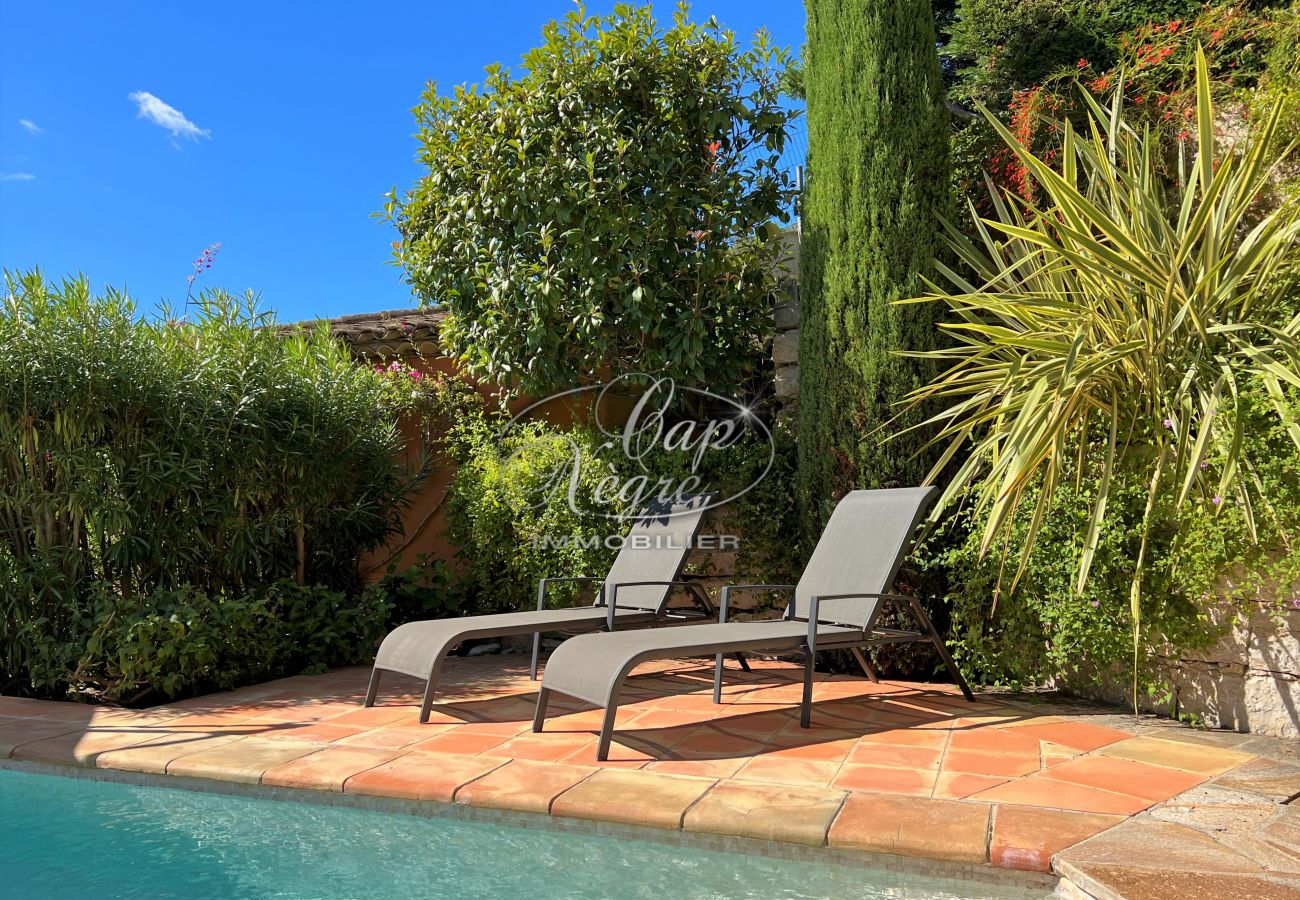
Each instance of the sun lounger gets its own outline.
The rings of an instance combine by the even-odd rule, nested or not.
[[[889,593],[917,526],[939,493],[933,487],[851,492],[838,503],[797,585],[735,585],[723,588],[719,622],[682,629],[660,629],[578,637],[558,647],[548,662],[539,695],[533,731],[542,731],[549,695],[557,692],[605,708],[597,759],[607,760],[620,693],[625,679],[638,664],[651,660],[716,654],[714,700],[721,702],[722,655],[803,649],[806,657],[800,725],[810,727],[814,663],[817,651],[835,649],[852,650],[869,678],[875,679],[860,649],[880,643],[931,642],[968,700],[975,699],[923,608],[912,596]],[[780,621],[726,622],[730,595],[739,590],[794,591],[794,596]],[[876,625],[882,611],[889,606],[908,609],[920,628],[915,631]]]
[[[466,640],[528,634],[535,636],[530,674],[536,679],[541,636],[545,632],[578,632],[648,625],[669,618],[712,618],[717,614],[706,592],[696,583],[678,581],[678,577],[713,494],[686,495],[672,502],[656,502],[644,509],[635,521],[607,575],[572,578],[545,578],[539,583],[537,610],[412,622],[401,625],[386,636],[378,651],[364,705],[374,705],[382,671],[393,671],[426,680],[419,722],[428,721],[441,670],[447,655]],[[546,608],[548,587],[562,582],[588,582],[598,585],[594,605],[555,609]],[[672,587],[684,587],[694,602],[694,608],[668,610]]]

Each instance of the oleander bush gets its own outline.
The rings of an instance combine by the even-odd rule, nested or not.
[[[394,418],[403,401],[390,380],[359,366],[327,332],[286,333],[254,308],[254,300],[216,292],[200,296],[191,319],[143,318],[128,297],[110,290],[96,297],[83,277],[54,284],[33,273],[5,275],[6,295],[0,310],[0,606],[0,688],[52,695],[71,690],[117,700],[169,694],[364,656],[372,643],[376,599],[359,591],[356,559],[390,535],[414,478],[394,464],[400,444]]]

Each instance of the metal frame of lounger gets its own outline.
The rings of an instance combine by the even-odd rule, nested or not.
[[[879,680],[861,650],[879,644],[922,642],[932,643],[967,700],[974,702],[974,696],[928,616],[914,597],[890,592],[840,591],[809,595],[807,615],[798,615],[798,596],[787,605],[783,618],[774,622],[726,622],[731,592],[749,590],[798,590],[796,585],[752,585],[724,586],[718,625],[694,627],[673,644],[664,642],[610,658],[618,661],[613,679],[604,684],[605,695],[585,687],[555,688],[544,681],[539,693],[532,731],[542,731],[550,693],[554,690],[605,707],[597,754],[598,760],[607,760],[623,682],[636,666],[651,659],[699,655],[712,651],[715,656],[714,702],[721,703],[723,654],[803,649],[805,656],[800,726],[810,728],[815,659],[818,650],[850,649],[870,681]],[[932,489],[902,489],[915,492],[914,514],[888,574],[888,583],[893,583],[916,526],[938,493]],[[846,600],[875,601],[866,621],[860,624],[821,618],[822,604]],[[875,625],[887,604],[900,609],[905,604],[920,626],[918,632]],[[615,644],[605,643],[600,648],[587,644],[589,651],[611,651]],[[563,660],[555,660],[556,669],[548,669],[548,675],[566,668]],[[706,640],[725,628],[727,639]],[[834,525],[834,516],[822,538],[829,536]],[[816,550],[804,576],[813,568]],[[799,624],[801,628],[784,627],[784,623]],[[859,491],[858,495],[888,493]]]
[[[655,503],[643,510],[607,576],[550,577],[539,580],[537,611],[412,622],[391,631],[378,651],[363,706],[372,707],[376,700],[382,672],[393,671],[426,680],[418,721],[428,723],[441,670],[449,653],[466,640],[531,633],[534,638],[529,676],[536,681],[542,634],[548,632],[575,633],[615,629],[616,623],[646,625],[665,619],[714,619],[717,613],[707,594],[699,584],[677,579],[689,553],[689,546],[680,548],[668,580],[646,580],[612,583],[608,579],[619,567],[624,553],[643,551],[632,542],[639,525],[691,514],[695,519],[687,534],[679,535],[688,545],[698,533],[705,513],[716,498],[715,494],[684,495],[671,504]],[[589,606],[571,607],[572,612],[585,611],[585,615],[543,617],[541,613],[564,611],[546,609],[547,590],[552,584],[600,582],[594,602]],[[617,592],[619,587],[664,587],[654,604],[618,603]],[[433,632],[418,651],[385,648],[406,628]],[[685,587],[696,608],[669,610],[673,587]],[[416,667],[402,658],[413,652],[423,663]],[[607,606],[607,613],[595,618],[589,611]],[[437,642],[429,651],[431,641]]]

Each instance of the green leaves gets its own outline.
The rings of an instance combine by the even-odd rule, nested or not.
[[[1003,542],[1019,512],[1039,521],[1050,512],[1064,447],[1101,447],[1101,464],[1086,480],[1096,499],[1077,568],[1076,592],[1083,595],[1113,486],[1122,471],[1146,484],[1147,494],[1130,584],[1135,672],[1140,650],[1142,591],[1157,523],[1178,520],[1199,506],[1217,511],[1232,503],[1254,536],[1256,509],[1268,503],[1267,491],[1240,474],[1253,466],[1244,449],[1240,397],[1265,388],[1274,413],[1296,439],[1288,410],[1300,378],[1300,318],[1297,314],[1300,212],[1294,205],[1262,209],[1276,163],[1288,153],[1273,141],[1276,112],[1254,140],[1223,151],[1219,146],[1204,53],[1198,54],[1198,151],[1178,185],[1167,189],[1156,170],[1154,137],[1128,127],[1117,101],[1108,111],[1092,102],[1084,138],[1068,132],[1063,147],[1070,153],[1059,172],[1018,143],[992,115],[988,118],[1042,189],[1039,208],[1023,208],[1011,198],[998,202],[999,217],[980,222],[978,243],[952,238],[953,247],[975,275],[962,277],[945,270],[955,290],[936,289],[921,300],[942,300],[960,320],[948,326],[960,340],[951,348],[918,355],[946,363],[948,370],[911,398],[943,405],[932,419],[949,460],[962,453],[967,460],[944,491],[944,505],[969,495],[984,525],[983,553]],[[1022,542],[1024,561],[1036,550],[1033,539]]]
[[[741,382],[758,360],[773,287],[771,272],[776,247],[763,225],[783,216],[793,192],[788,177],[775,167],[792,113],[780,105],[778,81],[787,56],[761,39],[746,52],[717,23],[693,24],[680,9],[668,29],[660,28],[647,7],[620,6],[611,16],[588,16],[582,8],[543,28],[544,44],[526,54],[520,73],[489,67],[483,85],[442,96],[431,86],[415,109],[422,162],[430,172],[381,213],[402,235],[396,257],[420,302],[448,310],[441,339],[469,373],[500,384],[511,393],[540,393],[589,381],[594,373],[657,372],[719,391]]]

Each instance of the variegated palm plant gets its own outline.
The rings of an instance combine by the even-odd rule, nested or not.
[[[1134,659],[1134,705],[1141,638],[1140,601],[1157,511],[1175,521],[1187,502],[1235,503],[1251,527],[1268,499],[1242,450],[1242,395],[1262,387],[1300,449],[1300,427],[1289,416],[1290,393],[1300,386],[1299,208],[1285,205],[1269,211],[1258,202],[1275,180],[1278,163],[1290,154],[1275,138],[1280,106],[1249,140],[1227,150],[1216,146],[1216,123],[1204,55],[1197,54],[1197,145],[1183,156],[1176,185],[1168,185],[1155,138],[1125,124],[1121,88],[1108,110],[1088,95],[1086,123],[1078,132],[1065,123],[1059,168],[1033,156],[990,114],[988,118],[1040,188],[1038,205],[999,197],[994,218],[978,221],[974,241],[949,226],[950,243],[972,278],[941,264],[938,269],[951,285],[909,302],[944,301],[952,310],[953,347],[922,355],[947,363],[946,372],[911,398],[941,410],[925,423],[947,447],[930,478],[955,467],[939,508],[970,497],[985,524],[984,553],[1006,535],[1016,515],[1026,516],[1029,530],[1016,579],[1022,574],[1063,471],[1083,471],[1085,452],[1105,459],[1086,485],[1095,504],[1077,570],[1077,589],[1085,586],[1117,470],[1137,471],[1149,488],[1130,590]]]

